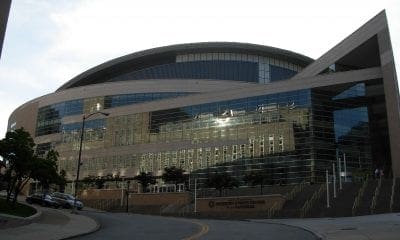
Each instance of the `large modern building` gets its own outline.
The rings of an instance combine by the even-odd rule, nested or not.
[[[96,176],[111,174],[132,177],[142,171],[160,175],[165,167],[173,166],[182,167],[187,172],[203,180],[210,172],[225,171],[239,178],[251,171],[263,171],[269,175],[272,183],[291,183],[303,181],[321,181],[327,168],[331,172],[333,163],[340,163],[342,171],[346,168],[349,175],[355,171],[372,171],[376,168],[384,169],[386,174],[400,176],[400,133],[399,95],[394,62],[385,12],[383,11],[326,53],[316,60],[294,52],[271,47],[242,43],[218,42],[181,44],[142,51],[111,60],[82,73],[64,84],[55,92],[27,102],[14,111],[9,119],[8,130],[23,127],[32,134],[37,145],[37,153],[42,154],[51,149],[56,149],[60,155],[59,169],[66,169],[69,179],[74,179],[76,175],[82,120],[90,114],[99,111],[110,115],[95,114],[86,119],[83,139],[81,178],[89,175]]]

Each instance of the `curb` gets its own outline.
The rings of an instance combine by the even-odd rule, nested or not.
[[[101,228],[101,224],[97,220],[87,216],[84,217],[87,217],[91,219],[96,223],[96,227],[86,232],[72,235],[64,238],[61,238],[61,240],[71,239],[76,237],[80,237],[83,236],[88,235],[97,231]]]
[[[38,219],[42,216],[42,211],[40,209],[33,205],[29,205],[25,203],[21,202],[17,202],[24,205],[35,209],[36,211],[36,213],[28,217],[23,217],[11,215],[5,214],[0,214],[0,217],[8,218],[11,219],[26,220],[30,223]]]
[[[310,233],[315,236],[318,240],[325,240],[326,238],[326,237],[308,228],[303,226],[293,225],[285,223],[277,222],[259,221],[255,221],[250,219],[245,221],[260,223],[271,224],[273,224],[285,226],[297,228],[305,231]]]
[[[40,219],[41,215],[42,217],[42,213],[41,208],[40,210],[37,206],[31,205],[29,205],[25,203],[20,202],[20,203],[33,208],[37,211],[35,214],[24,219],[26,219],[32,221],[32,222],[38,219]]]

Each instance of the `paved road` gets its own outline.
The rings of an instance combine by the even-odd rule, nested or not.
[[[259,222],[237,221],[213,220],[199,220],[179,218],[170,218],[154,216],[116,213],[82,212],[100,222],[102,226],[99,231],[76,239],[83,239],[87,240],[96,239],[107,239],[118,238],[118,240],[131,239],[144,239],[148,240],[157,239],[184,239],[188,240],[195,239],[207,240],[220,239],[228,239],[232,240],[247,239],[263,239],[286,240],[313,240],[318,239],[311,233],[296,227],[292,227],[279,224],[271,224]]]
[[[148,240],[155,239],[184,239],[200,231],[200,227],[196,224],[176,218],[167,218],[154,216],[140,215],[121,213],[107,213],[87,212],[83,211],[82,213],[97,220],[101,224],[101,228],[92,234],[72,239],[83,239],[87,240],[96,239],[116,239],[120,240],[129,239],[129,240],[136,239],[144,239]]]

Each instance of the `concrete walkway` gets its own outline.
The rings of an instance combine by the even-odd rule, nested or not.
[[[383,214],[362,216],[341,218],[324,218],[302,219],[267,219],[261,220],[259,219],[249,220],[253,222],[276,223],[299,227],[308,230],[312,232],[322,239],[333,240],[400,240],[400,213],[392,213],[390,214]]]
[[[50,240],[63,239],[86,234],[96,231],[101,226],[94,220],[80,214],[71,214],[69,210],[62,210],[46,208],[40,208],[42,214],[40,218],[29,224],[21,226],[8,228],[4,229],[0,229],[0,239],[15,240],[31,239]]]

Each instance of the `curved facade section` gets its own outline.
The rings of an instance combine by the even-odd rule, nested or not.
[[[157,48],[135,53],[118,58],[102,64],[87,71],[79,75],[59,88],[59,90],[104,82],[115,81],[150,79],[208,79],[231,80],[251,82],[267,83],[271,81],[285,79],[289,78],[313,61],[311,59],[302,55],[281,49],[252,44],[219,42],[214,43],[198,43],[174,45],[165,47]]]

